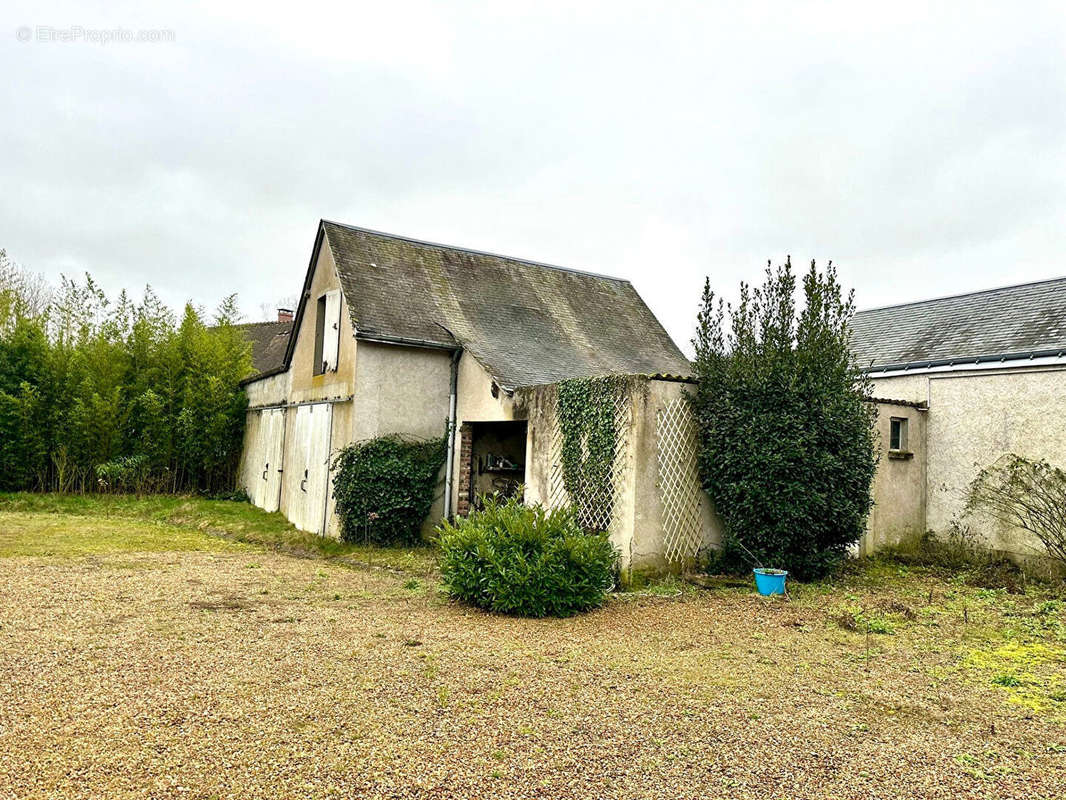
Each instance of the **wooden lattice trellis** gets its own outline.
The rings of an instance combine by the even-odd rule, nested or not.
[[[657,410],[657,460],[663,511],[663,531],[664,555],[668,562],[677,562],[697,555],[702,545],[702,527],[700,509],[702,494],[697,465],[697,439],[695,423],[688,401],[683,396]]]
[[[630,451],[629,443],[632,424],[632,404],[628,392],[618,392],[614,399],[614,413],[616,437],[616,447],[609,485],[598,491],[584,492],[575,504],[575,512],[579,522],[585,529],[611,531],[629,465]],[[572,503],[564,483],[562,451],[563,438],[557,411],[553,416],[551,431],[550,458],[551,467],[547,499],[549,507],[563,507]]]

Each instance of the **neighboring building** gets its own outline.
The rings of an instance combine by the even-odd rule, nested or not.
[[[885,457],[877,479],[882,485],[870,523],[871,549],[926,530],[945,535],[957,521],[993,548],[1024,557],[1043,552],[1038,542],[1026,533],[977,518],[962,519],[967,488],[979,471],[1009,452],[1066,467],[1066,277],[859,312],[854,319],[854,348],[858,362],[874,381],[874,395],[904,402],[879,406]]]
[[[319,227],[290,333],[278,322],[246,327],[259,374],[245,382],[250,404],[241,474],[242,483],[257,506],[282,512],[302,530],[336,535],[338,528],[329,489],[330,454],[349,443],[392,432],[425,438],[443,436],[451,419],[454,429],[442,495],[427,524],[453,513],[465,513],[477,493],[527,484],[536,493],[536,475],[551,471],[531,465],[528,455],[536,446],[525,406],[516,402],[515,391],[571,378],[610,374],[688,374],[691,366],[628,281],[493,254],[435,244],[324,221]]]
[[[276,322],[264,322],[248,323],[237,325],[251,345],[253,366],[258,376],[278,371],[283,365],[293,321],[292,311],[287,309],[278,309],[278,317]]]

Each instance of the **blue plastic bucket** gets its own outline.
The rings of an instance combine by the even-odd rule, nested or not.
[[[753,570],[755,577],[756,587],[759,593],[764,596],[779,595],[785,595],[785,584],[788,571],[758,568]]]

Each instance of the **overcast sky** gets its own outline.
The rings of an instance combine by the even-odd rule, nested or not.
[[[630,278],[678,342],[687,348],[703,275],[729,297],[741,279],[757,278],[767,259],[834,260],[862,308],[1066,274],[1066,15],[1060,3],[932,3],[696,4],[559,3],[302,3],[234,5],[4,2],[0,35],[0,245],[17,261],[52,278],[89,271],[110,291],[151,285],[172,305],[189,299],[213,307],[221,295],[237,291],[249,320],[261,318],[260,306],[298,293],[319,218]],[[172,31],[172,42],[94,42],[94,28]],[[38,26],[85,30],[76,42],[47,41]]]

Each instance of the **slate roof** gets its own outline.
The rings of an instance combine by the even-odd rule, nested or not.
[[[853,318],[853,347],[859,367],[914,367],[958,361],[986,361],[1055,354],[1066,349],[1066,277],[858,312]]]
[[[611,374],[652,373],[692,374],[689,363],[628,281],[489,253],[441,245],[325,221],[322,230],[332,251],[357,337],[395,337],[445,347],[463,346],[507,389],[550,383],[568,378]]]
[[[261,322],[236,325],[252,345],[252,361],[257,374],[275,372],[283,368],[289,337],[293,326],[291,322]]]

